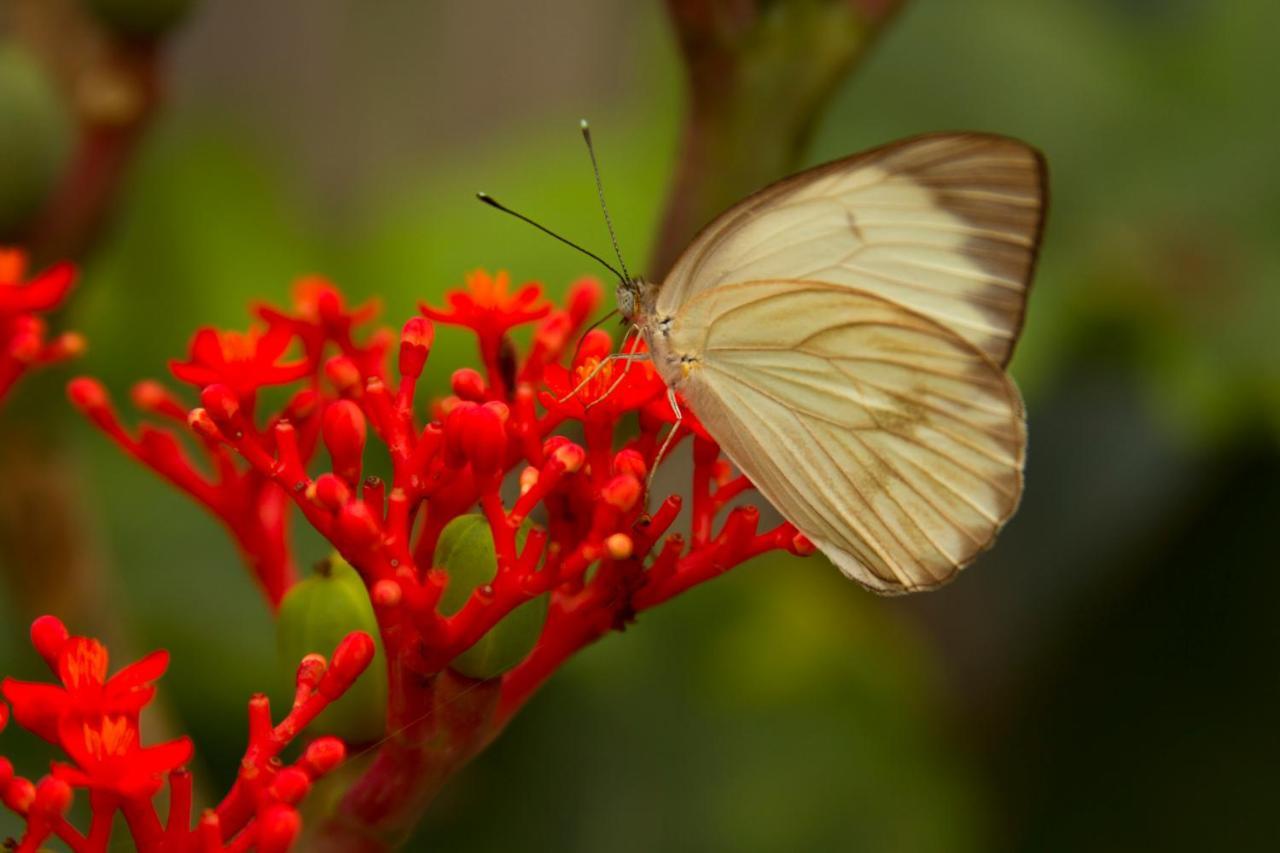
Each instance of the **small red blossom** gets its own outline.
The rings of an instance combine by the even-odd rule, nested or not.
[[[287,851],[302,830],[297,807],[317,779],[335,769],[345,759],[345,746],[333,737],[321,737],[309,744],[295,763],[285,764],[278,756],[317,715],[346,692],[373,660],[373,640],[366,633],[353,632],[337,646],[331,662],[317,654],[309,655],[300,665],[292,709],[279,723],[273,723],[269,703],[260,694],[249,701],[250,738],[236,783],[215,809],[208,810],[192,826],[192,778],[183,767],[193,756],[193,744],[185,736],[153,746],[143,746],[139,714],[154,696],[154,684],[168,665],[168,652],[156,651],[108,678],[108,653],[103,644],[92,638],[71,636],[59,620],[45,615],[32,624],[32,643],[57,676],[60,684],[34,684],[4,679],[3,694],[12,705],[14,721],[59,746],[69,761],[54,761],[51,774],[36,782],[17,775],[10,760],[0,757],[0,801],[27,824],[16,849],[35,852],[48,839],[55,837],[75,853],[102,853],[119,847],[111,839],[116,812],[123,813],[136,849],[145,853],[228,853],[232,851]],[[76,788],[87,790],[92,818],[87,832],[78,831],[66,818]],[[162,823],[153,801],[168,784],[168,818]],[[9,707],[0,702],[0,732],[8,722]]]
[[[247,396],[266,386],[285,384],[302,378],[310,372],[308,363],[301,359],[290,362],[280,362],[293,339],[294,331],[279,323],[264,330],[252,330],[247,333],[223,332],[210,328],[200,329],[192,339],[187,361],[171,361],[170,368],[176,378],[198,387],[219,383],[229,386],[239,394]]]
[[[557,364],[548,365],[544,372],[544,381],[548,390],[539,396],[544,407],[564,417],[581,420],[593,413],[595,417],[612,420],[627,412],[638,410],[653,401],[665,399],[666,386],[647,357],[630,360],[614,357],[612,341],[604,331],[596,330],[584,337],[570,369]],[[621,355],[644,354],[643,342],[633,337]]]
[[[108,677],[108,652],[98,640],[81,637],[68,637],[55,652],[51,667],[61,683],[56,685],[25,682],[7,678],[0,682],[0,690],[13,708],[15,719],[19,724],[55,744],[60,740],[59,724],[68,717],[81,718],[104,715],[135,716],[153,698],[155,690],[152,683],[162,676],[168,665],[168,652],[158,651]],[[45,628],[38,619],[32,630],[34,644],[44,652],[37,631]]]
[[[13,385],[32,367],[54,363],[80,354],[86,348],[83,338],[75,333],[65,333],[47,340],[47,324],[40,314],[54,310],[63,303],[75,282],[76,268],[68,263],[59,263],[27,280],[27,257],[21,250],[0,248],[0,401],[5,397]]]
[[[471,328],[479,337],[500,337],[513,327],[541,318],[551,310],[551,305],[543,299],[541,285],[529,282],[510,294],[510,275],[504,271],[492,276],[484,270],[477,270],[465,275],[466,291],[453,291],[447,294],[448,309],[437,309],[421,302],[419,308],[424,315],[439,322]]]
[[[55,764],[54,774],[71,786],[114,793],[124,798],[150,797],[161,788],[164,776],[186,764],[192,756],[192,745],[188,738],[183,737],[154,746],[143,747],[136,716],[104,714],[95,714],[87,716],[67,715],[59,720],[59,743],[74,764]]]

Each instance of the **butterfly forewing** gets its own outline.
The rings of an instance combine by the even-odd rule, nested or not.
[[[1022,405],[1015,387],[998,365],[967,339],[920,312],[875,294],[840,284],[785,279],[703,286],[673,315],[669,336],[655,344],[661,367],[666,353],[693,357],[687,374],[668,376],[727,454],[784,516],[811,538],[847,575],[880,592],[903,592],[933,587],[945,581],[987,547],[1019,501],[1025,437]]]
[[[1034,149],[1016,140],[984,134],[936,134],[907,140],[810,170],[764,189],[723,214],[699,235],[677,262],[658,295],[657,307],[660,314],[676,314],[689,299],[720,284],[775,278],[817,280],[868,292],[931,318],[981,350],[1000,366],[1007,364],[1022,323],[1026,293],[1038,249],[1043,220],[1045,185],[1044,161]]]

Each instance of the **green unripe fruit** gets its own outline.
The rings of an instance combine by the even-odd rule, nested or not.
[[[66,165],[72,142],[71,122],[50,79],[33,56],[15,45],[0,44],[0,243],[11,240],[41,207]]]
[[[179,23],[186,15],[192,5],[192,0],[84,0],[85,4],[95,17],[114,32],[128,37],[139,38],[152,38],[163,34]]]
[[[497,568],[496,551],[488,522],[483,515],[471,514],[458,517],[446,525],[437,544],[434,566],[448,572],[449,580],[439,606],[441,614],[452,615],[461,609],[477,586],[493,582]],[[495,678],[524,659],[536,645],[546,618],[549,598],[544,594],[515,608],[470,648],[453,660],[449,666],[459,674],[478,679]],[[517,548],[522,548],[529,528],[523,527],[516,533]]]
[[[295,584],[282,601],[277,617],[277,635],[281,664],[292,683],[300,661],[308,654],[317,653],[329,657],[344,637],[352,631],[365,631],[375,639],[376,652],[372,663],[345,694],[321,713],[312,724],[316,731],[337,736],[350,743],[369,742],[384,734],[387,696],[387,667],[375,616],[365,585],[356,570],[335,554],[314,575]]]

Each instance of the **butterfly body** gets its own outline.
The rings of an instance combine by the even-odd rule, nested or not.
[[[697,236],[661,285],[632,279],[619,285],[619,311],[640,330],[657,370],[759,491],[847,575],[878,593],[898,593],[938,587],[988,547],[1020,501],[1026,441],[1025,417],[1020,394],[1004,370],[1019,333],[1043,223],[1046,185],[1044,161],[1037,151],[1015,140],[983,134],[937,134],[910,139],[813,169],[766,188],[722,214]]]

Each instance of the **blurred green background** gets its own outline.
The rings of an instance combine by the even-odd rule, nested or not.
[[[1275,528],[1280,516],[1280,114],[1275,93],[1280,5],[1268,0],[920,0],[910,3],[825,114],[808,159],[814,163],[918,131],[969,128],[1019,135],[1048,153],[1054,192],[1044,252],[1014,370],[1029,404],[1031,441],[1025,502],[994,550],[941,592],[883,601],[846,582],[822,560],[762,559],[669,604],[575,658],[435,805],[411,850],[696,851],[1276,850],[1280,769],[1280,553]],[[298,274],[325,272],[355,297],[379,296],[393,326],[479,265],[542,281],[554,292],[590,269],[577,255],[472,201],[481,188],[598,249],[607,245],[575,121],[590,116],[624,250],[634,267],[645,257],[671,165],[682,100],[681,73],[660,4],[610,0],[460,3],[219,0],[202,4],[172,45],[168,104],[131,175],[122,207],[61,324],[85,332],[92,349],[73,369],[100,376],[121,399],[134,379],[161,375],[198,324],[245,325],[249,300],[284,301]],[[163,684],[172,726],[193,734],[209,791],[223,790],[243,746],[246,697],[278,682],[270,618],[221,528],[56,403],[67,370],[32,377],[7,404],[6,419],[57,410],[56,433],[73,448],[106,577],[100,595],[129,628],[118,649],[170,648],[174,662]],[[0,672],[36,673],[21,614],[0,590]],[[438,388],[471,355],[464,337],[445,332],[430,371]],[[38,776],[38,751],[11,729],[0,744]],[[303,538],[306,558],[323,556],[320,543]]]

